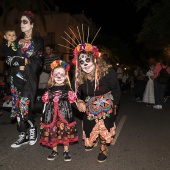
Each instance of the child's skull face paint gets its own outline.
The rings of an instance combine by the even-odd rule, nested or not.
[[[93,71],[94,67],[94,63],[93,63],[91,58],[85,54],[80,54],[79,59],[79,63],[83,71],[87,73],[91,73]]]
[[[53,73],[53,77],[55,82],[58,84],[63,84],[66,78],[66,73],[64,69],[62,68],[56,68]]]
[[[32,30],[33,26],[33,24],[31,24],[29,20],[26,16],[22,16],[21,18],[21,22],[20,27],[21,25],[21,30],[22,32],[26,32]]]

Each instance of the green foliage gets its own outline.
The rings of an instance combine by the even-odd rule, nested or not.
[[[138,12],[140,10],[144,7],[148,7],[149,2],[151,2],[151,0],[134,0],[135,2],[134,3]]]
[[[147,16],[145,20],[144,19],[143,27],[142,31],[138,34],[137,42],[140,43],[144,43],[147,48],[156,50],[161,49],[165,46],[170,43],[170,9],[170,1],[168,0],[162,0],[161,2],[157,3],[154,4],[151,9],[151,13]]]
[[[132,49],[130,48],[130,44],[128,44],[122,41],[120,38],[112,36],[104,35],[103,34],[99,36],[98,37],[95,41],[97,45],[101,51],[102,53],[106,53],[110,57],[110,61],[113,63],[124,63],[131,64],[133,61],[131,51],[132,53]]]

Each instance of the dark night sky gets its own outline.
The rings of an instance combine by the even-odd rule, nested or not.
[[[76,0],[57,0],[56,2],[60,8],[60,11],[66,12],[70,12],[72,14],[81,13],[83,9],[85,15],[87,18],[91,18],[94,23],[99,27],[101,27],[101,32],[110,36],[116,37],[120,39],[124,44],[128,44],[128,48],[131,56],[137,61],[143,48],[143,46],[136,43],[136,37],[138,33],[142,30],[142,24],[150,9],[148,8],[143,8],[138,12],[136,12],[136,8],[132,2],[135,2],[131,0],[105,0],[102,2],[95,0],[78,1]]]
[[[117,36],[121,38],[126,41],[130,40],[134,40],[134,35],[141,31],[142,25],[143,20],[146,15],[146,11],[141,11],[137,13],[136,14],[136,9],[135,7],[130,0],[105,0],[101,2],[94,0],[79,1],[71,0],[73,1],[67,0],[58,0],[57,3],[60,7],[60,11],[70,12],[71,13],[80,13],[83,9],[85,14],[88,18],[91,18],[94,23],[99,27],[102,27],[101,31],[104,33],[111,35]]]

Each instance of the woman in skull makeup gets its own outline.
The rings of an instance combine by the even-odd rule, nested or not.
[[[98,157],[98,162],[104,162],[107,158],[107,148],[106,144],[111,144],[114,140],[116,126],[115,123],[115,116],[114,112],[120,100],[120,89],[118,80],[117,75],[112,66],[108,64],[101,58],[100,59],[98,48],[88,43],[78,44],[74,51],[74,57],[72,61],[76,66],[74,83],[75,81],[75,90],[79,99],[77,102],[77,106],[80,112],[84,112],[83,117],[83,138],[86,152],[92,150],[95,145],[97,140],[101,141],[100,142],[100,151]]]
[[[34,145],[37,140],[37,129],[34,125],[34,117],[33,113],[35,96],[38,83],[39,75],[41,70],[42,64],[42,60],[44,48],[44,43],[42,37],[41,37],[36,25],[35,16],[31,11],[24,11],[21,17],[21,23],[20,25],[22,33],[16,41],[17,47],[17,56],[6,56],[6,63],[11,66],[10,82],[11,88],[12,102],[11,119],[17,118],[18,128],[20,132],[19,138],[16,142],[11,145],[12,148],[17,148],[22,145],[27,144]],[[22,79],[22,77],[18,77],[17,74],[21,66],[25,67],[24,68],[24,74],[27,79]],[[30,126],[29,131],[27,130]]]
[[[57,155],[58,155],[57,148],[58,144],[63,144],[64,146],[64,151],[63,155],[64,157],[64,161],[71,161],[71,156],[69,152],[69,143],[78,141],[78,136],[76,126],[76,122],[73,115],[72,108],[72,104],[75,108],[76,106],[76,102],[77,98],[75,94],[71,89],[68,73],[70,69],[70,65],[66,62],[61,60],[57,60],[52,63],[51,64],[51,76],[48,82],[48,91],[41,97],[44,102],[43,117],[42,115],[40,126],[40,142],[41,144],[52,148],[52,152],[51,153],[47,158],[47,160],[54,160]]]

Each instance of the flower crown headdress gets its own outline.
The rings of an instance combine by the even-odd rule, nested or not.
[[[24,11],[22,15],[26,15],[27,16],[32,20],[36,19],[35,18],[35,14],[33,12],[29,11]]]
[[[72,63],[76,66],[75,75],[75,91],[77,94],[78,86],[79,86],[78,83],[78,57],[79,53],[83,51],[88,52],[92,52],[95,59],[94,61],[96,65],[95,74],[95,89],[94,89],[95,91],[98,86],[99,88],[99,80],[98,67],[96,63],[96,58],[100,56],[99,54],[99,50],[98,50],[97,46],[92,45],[92,44],[99,32],[101,28],[101,26],[98,30],[93,39],[91,43],[88,43],[89,35],[89,26],[88,29],[87,38],[87,42],[85,42],[84,37],[84,32],[83,23],[82,26],[82,37],[81,35],[78,27],[77,25],[77,30],[79,37],[79,39],[77,38],[75,34],[71,29],[69,26],[69,28],[72,34],[75,38],[77,40],[78,44],[75,41],[69,34],[64,31],[65,34],[70,38],[72,42],[71,42],[65,38],[61,36],[61,37],[71,45],[75,48],[74,49],[63,45],[61,44],[57,44],[60,46],[64,46],[62,47],[68,48],[72,50],[73,50],[73,54],[74,56],[72,60]]]
[[[52,62],[51,65],[50,65],[52,70],[58,66],[63,66],[67,72],[70,70],[70,65],[66,62],[62,60],[56,60]]]
[[[75,66],[77,62],[77,57],[78,55],[81,51],[92,52],[94,57],[99,57],[99,51],[97,47],[97,46],[92,45],[92,44],[95,39],[101,28],[101,26],[99,29],[93,39],[91,43],[88,42],[89,36],[89,26],[88,29],[87,38],[87,42],[85,42],[84,38],[84,34],[83,23],[82,26],[82,37],[79,30],[79,28],[77,25],[77,30],[79,37],[79,39],[77,38],[75,34],[71,29],[69,26],[69,28],[72,34],[75,38],[76,39],[78,43],[78,45],[75,41],[69,34],[64,31],[65,34],[71,39],[72,43],[68,40],[65,38],[61,36],[61,37],[71,45],[75,48],[72,48],[65,46],[61,44],[57,44],[60,46],[64,46],[62,47],[68,48],[72,50],[73,50],[73,54],[74,56],[72,60],[72,62]]]

